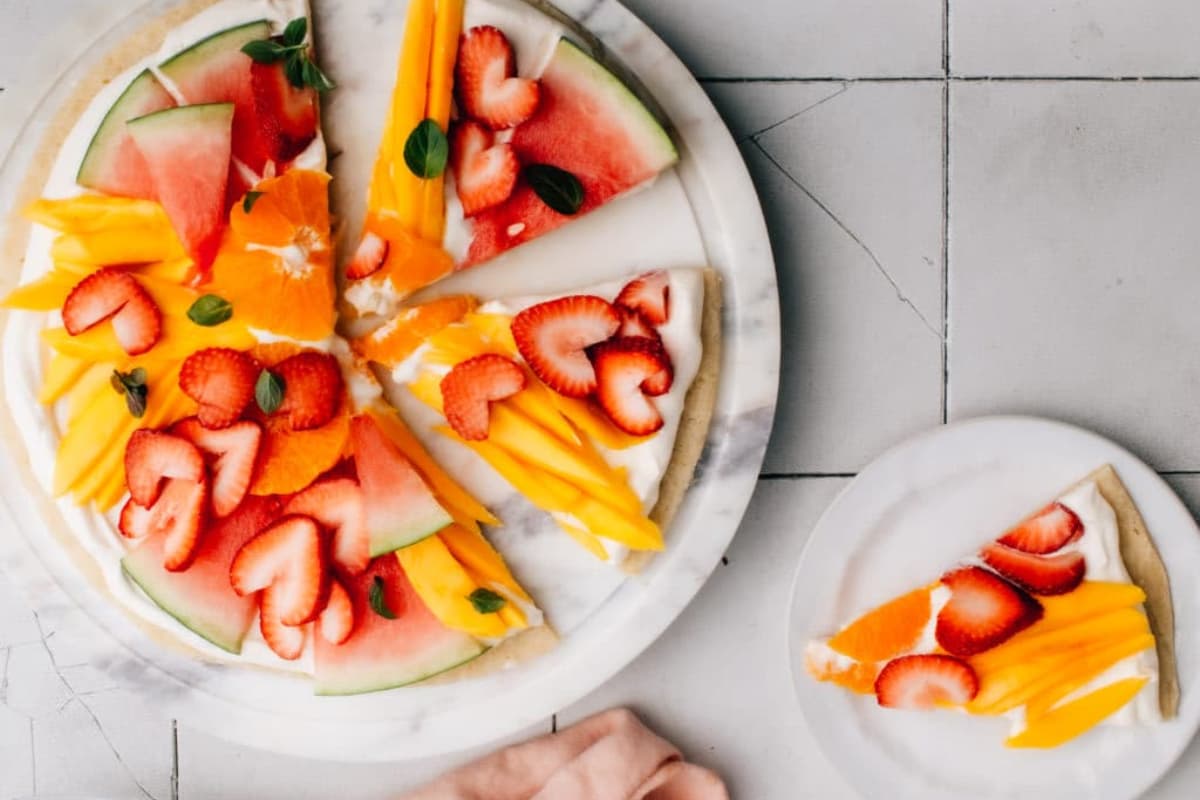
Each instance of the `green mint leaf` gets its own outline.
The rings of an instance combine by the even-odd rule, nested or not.
[[[206,294],[197,299],[188,309],[187,316],[192,322],[200,326],[209,327],[215,326],[227,321],[232,317],[233,311],[231,304],[223,298],[214,294]]]
[[[329,79],[315,63],[305,56],[303,62],[302,74],[304,83],[320,93],[327,92],[335,88],[335,84]]]
[[[449,147],[447,138],[435,120],[423,119],[409,135],[404,148],[404,160],[410,171],[419,178],[428,179],[437,177],[443,173],[448,159]]]
[[[116,370],[114,370],[110,378],[110,384],[116,393],[123,394],[126,390],[122,373]]]
[[[293,46],[303,44],[307,36],[308,25],[308,21],[306,17],[299,17],[290,21],[286,27],[282,35],[283,41],[286,46]]]
[[[305,88],[305,83],[304,66],[307,62],[307,59],[302,52],[292,52],[288,57],[285,63],[285,73],[289,82],[294,88],[299,89]]]
[[[476,611],[482,614],[498,613],[506,604],[506,599],[495,592],[485,588],[477,588],[467,597]]]
[[[263,368],[256,382],[255,391],[255,399],[258,406],[263,413],[268,414],[274,413],[282,403],[285,390],[285,385],[283,379],[269,370]]]
[[[135,386],[145,385],[147,377],[147,374],[145,369],[141,367],[135,367],[128,375],[128,379],[129,383]]]
[[[133,417],[140,418],[145,414],[149,389],[146,385],[146,373],[143,368],[138,367],[126,374],[114,369],[110,380],[113,389],[124,396],[127,408]]]
[[[247,43],[241,48],[242,52],[250,57],[256,62],[262,64],[271,64],[279,61],[286,57],[289,49],[272,40],[255,40]]]
[[[148,394],[148,388],[144,384],[128,389],[125,394],[126,406],[132,416],[139,419],[143,417],[146,411]]]
[[[381,576],[376,575],[369,589],[369,602],[370,606],[375,613],[384,618],[389,620],[396,619],[396,615],[388,606],[384,594],[385,584],[384,580]]]
[[[584,200],[584,189],[578,178],[566,170],[547,164],[529,164],[523,171],[524,178],[541,200],[554,211],[567,216],[576,214],[580,209]]]
[[[258,191],[248,191],[244,197],[242,205],[243,210],[246,214],[250,214],[254,206],[263,193]]]

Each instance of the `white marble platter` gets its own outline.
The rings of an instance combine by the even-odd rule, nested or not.
[[[22,452],[11,442],[0,465],[0,565],[23,590],[34,609],[50,618],[72,605],[83,610],[98,631],[88,631],[85,660],[108,681],[183,723],[236,741],[291,754],[351,761],[397,760],[455,751],[505,736],[545,718],[602,684],[651,643],[682,610],[714,569],[736,529],[754,486],[773,418],[778,375],[779,325],[773,262],[758,202],[736,146],[706,96],[677,58],[646,26],[613,0],[562,0],[557,6],[587,29],[579,35],[635,76],[672,125],[682,156],[680,167],[650,188],[582,219],[561,234],[533,243],[444,287],[491,293],[562,290],[651,267],[713,265],[724,276],[723,363],[716,414],[694,484],[667,536],[668,548],[641,576],[628,577],[576,550],[548,519],[487,490],[483,493],[507,524],[493,535],[523,583],[537,596],[564,641],[550,655],[484,679],[346,698],[313,698],[307,682],[252,668],[204,663],[187,652],[161,647],[107,599],[51,537],[13,471]],[[314,0],[323,64],[341,85],[326,106],[336,209],[352,231],[391,85],[406,5],[403,1]],[[0,198],[7,212],[43,128],[84,70],[148,19],[171,7],[173,0],[155,0],[104,37],[60,80],[21,134],[0,176]]]

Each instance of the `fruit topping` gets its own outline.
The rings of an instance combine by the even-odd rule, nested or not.
[[[147,429],[139,429],[131,435],[126,446],[124,459],[127,485],[133,500],[143,507],[151,505],[159,496],[163,479],[177,479],[198,482],[204,479],[204,463],[200,451],[185,438]]]
[[[270,64],[256,63],[250,68],[256,117],[262,133],[268,140],[272,158],[281,163],[289,162],[305,150],[316,136],[318,121],[316,92],[310,88],[296,88],[287,77],[283,64],[278,63]]]
[[[333,418],[341,402],[343,387],[342,373],[336,359],[331,355],[314,351],[306,351],[285,359],[274,367],[274,373],[282,380],[284,388],[283,402],[278,409],[279,414],[286,416],[293,430],[306,430],[323,426]]]
[[[1086,571],[1086,559],[1081,553],[1071,552],[1047,556],[1031,554],[1000,544],[990,544],[981,551],[980,556],[994,570],[1028,591],[1040,595],[1051,595],[1062,594],[1072,591],[1083,581]]]
[[[263,592],[260,601],[260,630],[266,643],[276,655],[285,660],[295,660],[302,654],[307,633],[305,627],[285,624],[282,619],[282,600],[271,589]]]
[[[942,705],[961,706],[974,698],[979,688],[979,679],[969,664],[953,656],[934,654],[904,656],[890,661],[879,674],[875,683],[875,691],[879,705],[898,709],[929,709]]]
[[[670,317],[669,276],[665,271],[660,270],[647,273],[632,280],[624,286],[615,301],[615,305],[640,313],[650,325],[658,326],[666,323]]]
[[[1041,555],[1054,552],[1065,545],[1078,539],[1083,534],[1083,526],[1079,517],[1062,503],[1054,502],[1010,530],[997,540],[1000,544],[1028,553]]]
[[[521,311],[513,320],[511,329],[520,354],[536,375],[553,390],[570,397],[585,397],[597,389],[597,373],[587,355],[586,349],[613,337],[622,322],[613,306],[601,298],[589,295],[575,295],[544,302]]]
[[[71,336],[76,336],[110,318],[114,333],[122,349],[129,355],[139,355],[151,349],[159,340],[162,329],[161,311],[149,294],[133,276],[116,267],[106,267],[93,273],[78,283],[67,296],[62,308],[63,325]]]
[[[525,373],[514,361],[501,355],[488,353],[458,363],[440,382],[445,417],[453,429],[466,440],[479,441],[487,439],[489,431],[489,403],[505,399],[521,391],[525,385]]]
[[[520,172],[520,164],[511,146],[505,143],[495,143],[492,131],[474,120],[464,120],[454,127],[451,146],[452,166],[456,188],[465,216],[470,217],[507,200],[512,193]]]
[[[164,535],[163,547],[163,567],[173,572],[186,570],[190,565],[200,540],[208,499],[207,481],[202,476],[200,480],[171,479],[150,507],[141,506],[131,497],[122,509],[118,521],[118,529],[125,538],[137,539],[158,534]]]
[[[987,650],[1001,643],[1041,618],[1043,610],[1041,605],[1024,591],[981,567],[967,566],[950,572],[942,577],[942,583],[951,589],[951,597],[939,613],[936,626],[936,639],[940,646],[952,655],[967,657]]]
[[[460,41],[455,81],[460,107],[466,116],[479,120],[495,130],[511,128],[530,118],[537,109],[541,89],[537,81],[515,77],[516,70],[515,57],[511,44],[500,30],[491,26],[478,26],[465,31]]]
[[[630,337],[634,336],[655,339],[661,341],[660,335],[654,326],[638,311],[618,306],[617,310],[621,320],[621,324],[616,336],[625,337]]]
[[[386,261],[389,250],[389,244],[386,239],[371,231],[366,231],[363,236],[354,254],[345,271],[346,277],[351,280],[357,280],[370,276],[379,270]]]
[[[367,566],[370,560],[368,531],[366,525],[365,505],[362,491],[357,482],[349,478],[333,478],[318,481],[292,497],[285,506],[285,513],[303,515],[311,518],[324,527],[333,531],[331,554],[335,563],[352,575],[360,574]]]
[[[182,437],[193,444],[211,458],[212,484],[212,508],[217,517],[225,517],[237,508],[245,497],[254,476],[255,467],[262,436],[262,430],[258,423],[248,420],[239,421],[223,429],[207,429],[195,416],[175,423],[171,429],[172,434]]]
[[[354,610],[352,601],[348,593],[339,581],[332,579],[330,585],[329,599],[326,606],[319,616],[318,623],[319,632],[324,639],[332,644],[341,644],[349,638],[354,629]]]
[[[272,615],[267,610],[276,611],[280,622],[286,625],[301,625],[316,618],[323,606],[328,591],[327,560],[319,529],[313,520],[302,516],[288,516],[273,524],[241,548],[233,560],[230,573],[231,585],[238,594],[244,596],[261,591],[265,592],[260,602],[264,618]]]
[[[109,194],[125,197],[152,199],[157,196],[145,163],[124,124],[131,119],[174,106],[176,101],[148,68],[142,71],[129,85],[108,111],[90,143],[75,180],[82,186]]]
[[[238,419],[253,398],[255,386],[260,370],[253,358],[243,352],[227,348],[208,348],[191,354],[183,363],[180,373],[179,384],[182,391],[198,403],[197,416],[202,426],[215,429],[228,427]]]
[[[916,647],[931,615],[930,587],[926,586],[898,597],[868,612],[851,623],[828,640],[829,648],[856,661],[873,663],[893,658]]]
[[[631,337],[612,339],[593,348],[592,356],[598,383],[596,398],[600,406],[614,423],[625,432],[636,436],[647,435],[658,431],[665,422],[654,404],[648,397],[649,389],[669,388],[671,380],[671,364],[663,349],[651,339]]]

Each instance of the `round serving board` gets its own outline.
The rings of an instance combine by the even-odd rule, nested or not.
[[[506,525],[491,533],[516,573],[542,606],[563,640],[551,653],[484,678],[343,698],[314,698],[310,681],[252,667],[211,664],[153,637],[104,593],[84,558],[50,534],[41,515],[47,504],[23,482],[24,455],[17,441],[7,441],[0,467],[0,564],[46,620],[82,609],[90,622],[71,631],[86,661],[107,674],[114,684],[191,726],[246,744],[297,755],[352,761],[384,761],[446,753],[489,742],[540,722],[606,681],[654,641],[698,591],[729,544],[753,490],[771,427],[778,379],[779,325],[773,260],[758,201],[738,149],[701,87],[659,38],[615,0],[559,0],[558,9],[578,24],[577,35],[636,78],[672,126],[682,157],[679,166],[650,187],[439,287],[496,296],[569,290],[654,267],[714,266],[723,277],[723,348],[719,398],[695,481],[667,535],[667,550],[634,578],[598,562],[570,543],[544,516],[518,501],[495,506]],[[340,84],[324,106],[336,211],[349,231],[354,231],[392,86],[407,3],[374,4],[369,14],[358,0],[313,0],[322,65]],[[70,67],[28,123],[0,173],[0,201],[8,211],[29,199],[26,176],[51,123],[81,78],[143,25],[181,4],[178,0],[155,0],[94,43],[82,60]]]

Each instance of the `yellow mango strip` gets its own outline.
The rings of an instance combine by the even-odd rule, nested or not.
[[[502,353],[515,357],[518,352],[511,330],[512,317],[502,314],[477,312],[473,312],[464,316],[463,323],[480,334],[487,341],[499,347]]]
[[[53,353],[46,367],[38,397],[39,402],[46,404],[54,403],[69,391],[73,390],[84,374],[92,370],[101,371],[107,374],[111,374],[110,370],[104,365],[93,364],[83,360]]]
[[[552,391],[552,399],[561,414],[569,420],[586,436],[601,446],[613,450],[622,450],[644,442],[652,437],[635,437],[620,430],[597,408],[585,399],[570,398]]]
[[[123,396],[108,388],[106,392],[98,392],[84,414],[73,421],[59,443],[53,485],[53,496],[60,496],[71,490],[94,466],[110,448],[105,444],[98,444],[97,433],[103,431],[107,441],[125,441],[129,434],[137,427],[135,419],[128,414]]]
[[[88,408],[98,402],[102,394],[115,393],[111,385],[112,364],[95,364],[92,369],[83,374],[77,384],[72,388],[68,397],[68,416],[69,424],[73,425],[77,423],[80,418],[89,415]]]
[[[118,265],[157,262],[185,257],[186,253],[173,231],[126,229],[113,228],[78,234],[64,234],[57,237],[51,245],[50,254],[55,261],[67,261],[98,265]]]
[[[194,263],[188,258],[180,258],[144,264],[136,268],[137,273],[146,277],[174,284],[182,284],[190,280],[193,274]]]
[[[173,231],[169,220],[160,204],[153,201],[96,195],[82,195],[76,197],[61,199],[39,199],[27,206],[23,214],[29,220],[58,231],[68,233],[93,233],[116,228]]]
[[[543,481],[544,473],[512,457],[507,451],[487,441],[469,442],[462,440],[450,427],[438,426],[437,431],[471,448],[535,506],[546,511],[558,511],[566,509],[582,497],[582,491],[564,482],[552,486]]]
[[[661,532],[656,524],[640,513],[626,513],[585,490],[582,496],[570,505],[555,509],[570,514],[579,520],[592,534],[617,541],[633,549],[642,550],[659,550],[663,548]],[[544,473],[541,477],[542,482],[559,492],[567,492],[575,486],[550,473]]]
[[[584,444],[577,431],[558,410],[553,400],[554,391],[542,383],[527,367],[523,367],[526,377],[526,386],[522,391],[505,401],[531,418],[569,446],[580,447]]]
[[[594,556],[602,561],[608,561],[608,553],[600,539],[587,530],[571,524],[561,519],[556,518],[556,522],[563,531]]]
[[[471,603],[468,596],[479,587],[438,536],[432,536],[395,552],[396,556],[415,590],[432,613],[445,625],[480,638],[500,638],[507,632],[507,626],[497,614],[480,614]]]
[[[581,453],[562,442],[528,418],[500,402],[492,406],[489,427],[489,440],[515,454],[519,453],[523,460],[580,485],[606,485],[613,479],[608,464],[598,464]]]
[[[1030,698],[1026,703],[1025,718],[1028,724],[1049,713],[1057,703],[1070,694],[1084,686],[1110,667],[1116,662],[1098,658],[1090,664],[1085,658],[1079,666],[1073,665],[1061,675],[1054,686]],[[1109,657],[1117,653],[1116,661],[1154,647],[1155,641],[1152,634],[1143,634],[1122,643],[1123,646],[1114,645]]]
[[[408,137],[425,116],[435,21],[434,0],[412,0],[407,17],[401,60],[400,80],[393,95],[391,125],[392,173],[396,203],[395,210],[400,221],[410,232],[419,235],[423,200],[423,180],[412,173],[404,162],[403,151]]]
[[[1050,712],[1018,734],[1007,739],[1006,746],[1017,748],[1049,748],[1056,747],[1086,732],[1132,700],[1147,682],[1146,677],[1133,677],[1114,682]]]
[[[433,410],[441,414],[443,409],[440,387],[440,376],[430,372],[424,372],[408,384],[409,390],[415,397]]]
[[[1086,581],[1068,594],[1038,598],[1044,609],[1042,620],[1011,639],[1005,646],[1033,636],[1073,624],[1083,619],[1101,615],[1117,609],[1134,607],[1147,600],[1144,591],[1135,584],[1093,581]]]
[[[435,121],[443,133],[448,133],[453,92],[454,70],[459,39],[463,22],[463,0],[438,0],[434,26],[431,61],[429,71],[428,90],[425,117]],[[420,235],[428,241],[442,243],[445,227],[444,175],[424,181],[420,219]]]
[[[1121,608],[1099,616],[1085,619],[1073,624],[1052,629],[1030,637],[1020,638],[1016,636],[1002,644],[970,659],[971,665],[983,680],[992,673],[1015,664],[1020,664],[1047,655],[1054,655],[1070,647],[1089,643],[1111,635],[1116,636],[1139,633],[1146,629],[1147,622],[1144,614],[1134,608]]]
[[[71,290],[81,279],[77,276],[56,270],[30,283],[15,288],[0,302],[2,306],[14,309],[30,311],[48,311],[60,309]]]
[[[453,516],[456,509],[462,517],[490,525],[497,525],[501,522],[485,507],[474,498],[442,469],[395,412],[370,408],[369,413],[386,435],[415,466],[437,497]]]
[[[480,532],[466,529],[458,525],[451,525],[440,531],[439,536],[455,557],[482,585],[497,584],[504,586],[522,600],[531,601],[529,596],[511,573],[502,557]]]

